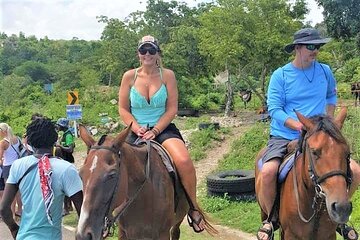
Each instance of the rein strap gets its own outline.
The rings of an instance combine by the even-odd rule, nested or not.
[[[151,144],[150,140],[146,140],[147,150],[147,157],[145,169],[145,178],[140,186],[132,197],[115,208],[112,213],[109,213],[114,198],[111,199],[110,202],[108,210],[106,214],[104,227],[103,232],[103,238],[107,237],[111,231],[111,227],[114,227],[114,225],[124,213],[137,197],[143,188],[150,177],[150,156]],[[112,145],[112,147],[102,146],[94,146],[89,149],[103,149],[108,150],[112,152],[117,155],[119,155],[119,151],[114,148]],[[116,194],[116,190],[118,185],[118,181],[117,181],[114,194]]]

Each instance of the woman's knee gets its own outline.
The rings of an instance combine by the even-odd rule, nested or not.
[[[186,157],[179,157],[175,159],[173,159],[176,167],[179,169],[179,168],[184,171],[188,171],[191,172],[195,171],[195,169],[193,163],[191,159]]]

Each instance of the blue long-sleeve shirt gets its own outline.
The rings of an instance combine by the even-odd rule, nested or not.
[[[267,102],[269,113],[272,119],[270,127],[270,135],[282,137],[291,140],[295,139],[299,137],[299,132],[291,129],[285,126],[285,121],[289,118],[298,120],[296,115],[294,109],[305,116],[310,117],[319,114],[326,113],[326,105],[336,105],[337,100],[336,91],[336,81],[328,65],[322,64],[315,61],[309,68],[305,69],[296,68],[291,62],[282,67],[277,69],[272,75],[270,81],[267,95],[268,97]]]

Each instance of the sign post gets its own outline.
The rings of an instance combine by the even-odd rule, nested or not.
[[[74,120],[74,129],[75,137],[77,138],[78,136],[77,131],[77,127],[76,120],[82,118],[82,109],[80,104],[79,106],[79,102],[78,91],[68,91],[67,94],[68,105],[66,106],[66,110],[67,118],[70,120]]]
[[[79,104],[76,105],[66,105],[66,109],[67,119],[71,120],[75,120],[74,121],[75,137],[77,138],[77,131],[76,120],[82,118],[82,106]]]

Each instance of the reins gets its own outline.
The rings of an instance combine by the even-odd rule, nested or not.
[[[114,188],[114,193],[111,198],[109,202],[108,208],[105,215],[103,233],[103,239],[113,234],[112,228],[114,229],[115,224],[124,213],[137,197],[145,185],[150,176],[150,154],[151,144],[149,140],[146,141],[147,149],[147,158],[145,168],[145,178],[133,196],[125,202],[118,206],[111,213],[110,211],[112,204],[113,206],[114,197],[117,191],[119,180],[119,174],[117,175],[117,179],[116,184]],[[101,150],[100,149],[111,151],[114,155],[120,156],[120,152],[113,147],[104,146],[98,145],[99,146],[94,146],[89,149]],[[121,162],[119,161],[119,171]]]

